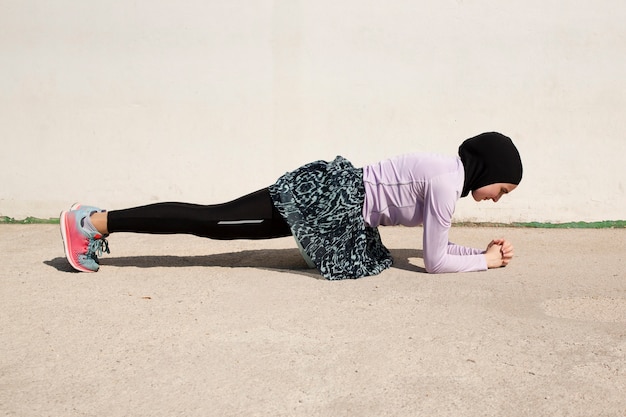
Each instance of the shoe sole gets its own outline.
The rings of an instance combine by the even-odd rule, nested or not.
[[[81,265],[73,260],[71,256],[72,252],[67,234],[68,234],[67,227],[68,229],[67,220],[68,211],[63,211],[60,215],[60,228],[66,257],[71,266],[78,271],[83,272],[91,273],[98,272],[86,268]]]

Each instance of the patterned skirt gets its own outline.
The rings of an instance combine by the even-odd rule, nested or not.
[[[320,161],[312,162],[282,176],[269,189],[274,204],[289,225],[294,236],[304,252],[325,278],[332,280],[363,277],[378,274],[392,265],[392,259],[388,250],[382,243],[378,230],[365,225],[362,210],[365,194],[362,169],[356,168],[345,158],[339,156],[332,162]]]

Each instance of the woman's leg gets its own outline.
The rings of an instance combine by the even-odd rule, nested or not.
[[[226,203],[214,205],[202,205],[172,202],[155,204],[127,209],[94,214],[91,219],[95,226],[105,218],[104,225],[100,223],[104,233],[127,232],[161,234],[188,234],[215,239],[266,239],[291,236],[290,228],[273,204],[268,189],[266,188]]]
[[[79,271],[94,272],[99,269],[98,257],[103,251],[108,253],[108,244],[105,238],[108,234],[116,232],[127,232],[161,234],[170,234],[181,233],[216,239],[266,239],[290,236],[291,230],[273,204],[268,189],[266,188],[227,203],[215,205],[200,205],[184,203],[161,203],[122,210],[106,212],[94,207],[75,205],[69,210],[61,213],[60,222],[66,256],[72,266]]]

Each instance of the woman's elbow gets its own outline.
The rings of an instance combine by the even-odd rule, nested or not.
[[[434,274],[446,272],[443,266],[443,262],[435,262],[424,259],[425,268],[426,272],[432,274]]]

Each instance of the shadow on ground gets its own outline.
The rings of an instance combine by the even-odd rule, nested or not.
[[[148,268],[165,267],[197,267],[258,268],[281,271],[288,271],[305,275],[319,277],[316,270],[308,268],[297,249],[264,249],[260,250],[246,250],[238,252],[231,252],[216,254],[190,256],[156,255],[117,257],[104,257],[99,261],[102,266]],[[422,250],[408,249],[395,249],[390,252],[394,260],[393,268],[410,271],[426,273],[425,269],[410,262],[412,258],[423,258]],[[64,257],[58,257],[44,262],[44,263],[62,272],[75,272]]]

